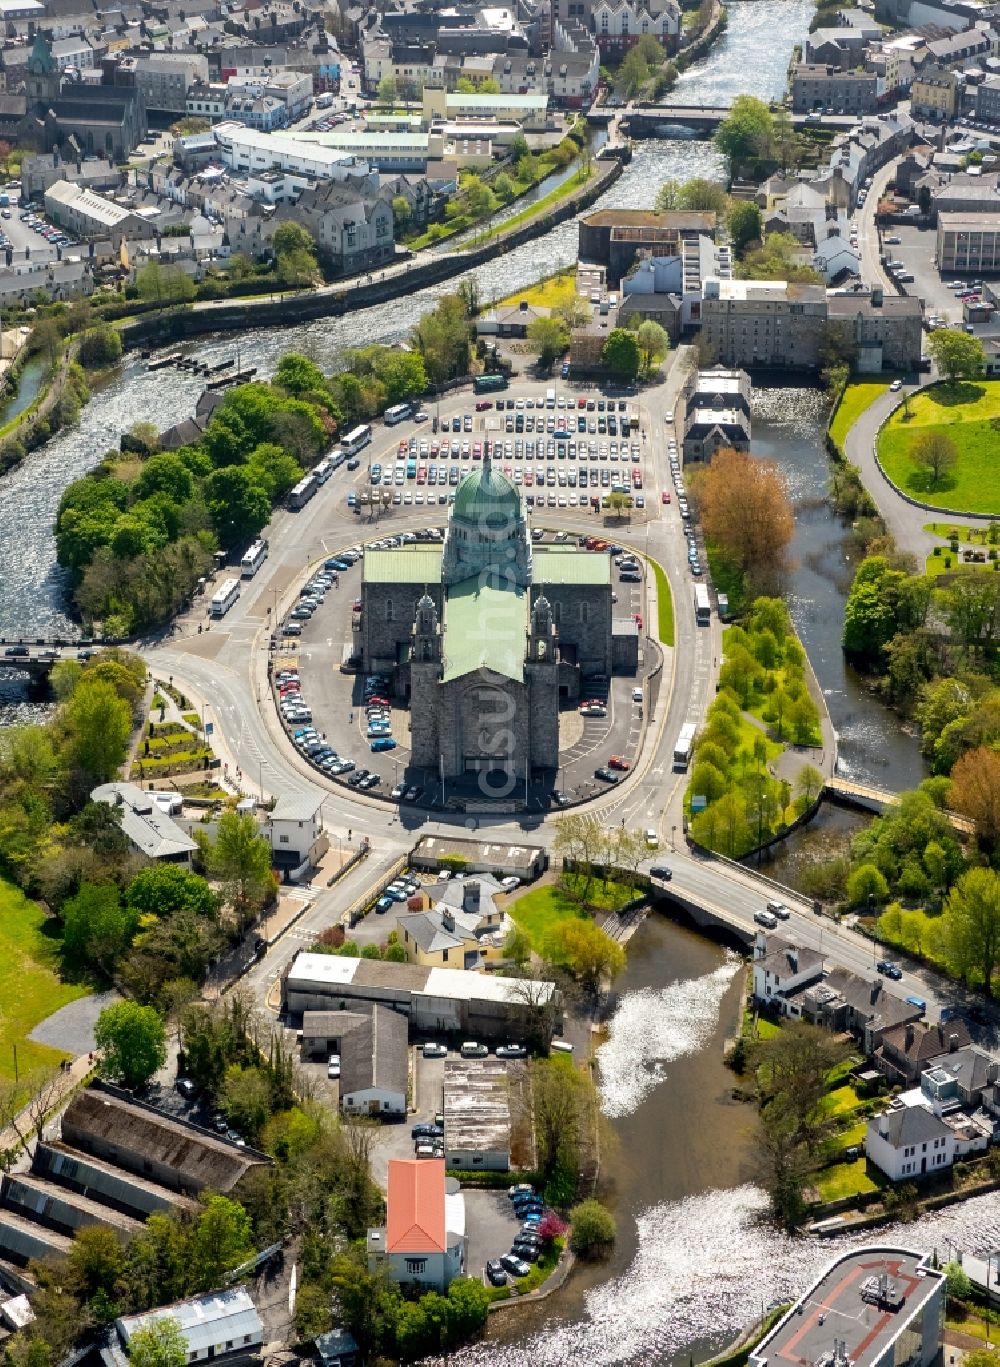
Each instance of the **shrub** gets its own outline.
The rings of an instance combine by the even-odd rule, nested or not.
[[[607,1256],[614,1243],[616,1235],[616,1222],[609,1210],[594,1198],[589,1198],[573,1208],[570,1213],[570,1247],[575,1254],[584,1259],[595,1259]]]

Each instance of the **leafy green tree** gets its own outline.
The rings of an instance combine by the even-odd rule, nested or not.
[[[848,880],[847,889],[848,899],[852,906],[861,907],[884,904],[888,899],[889,893],[888,883],[882,872],[873,864],[863,864],[853,871]]]
[[[665,358],[670,349],[670,339],[665,329],[654,320],[646,319],[640,323],[636,333],[636,339],[639,347],[643,372],[650,375],[657,364]]]
[[[609,334],[602,348],[602,363],[614,376],[625,379],[634,379],[639,372],[641,361],[640,348],[635,334],[623,327],[615,327]]]
[[[751,95],[738,95],[732,104],[729,116],[720,123],[714,138],[716,145],[728,159],[732,168],[745,162],[762,159],[770,153],[774,138],[774,127],[773,118],[767,105]]]
[[[843,645],[848,655],[878,666],[887,643],[899,630],[914,630],[924,624],[930,599],[930,587],[923,578],[910,577],[893,567],[885,556],[871,556],[863,560],[855,575],[845,609]]]
[[[83,882],[75,895],[65,902],[62,910],[64,950],[69,958],[79,964],[90,964],[109,975],[130,945],[139,921],[135,910],[121,905],[117,886],[112,883],[95,883]]]
[[[939,371],[952,383],[958,378],[973,379],[982,376],[985,366],[985,355],[982,340],[959,329],[947,329],[939,328],[927,337],[927,346]]]
[[[745,251],[743,259],[743,273],[747,278],[767,280],[784,280],[803,283],[822,283],[823,278],[819,271],[802,261],[802,247],[793,234],[782,232],[769,232],[761,246]]]
[[[100,324],[83,332],[80,339],[78,353],[81,364],[88,369],[105,368],[117,364],[122,355],[122,340],[119,332],[109,324]]]
[[[946,1280],[948,1296],[953,1299],[964,1300],[970,1300],[972,1293],[972,1283],[961,1263],[954,1261],[949,1261],[943,1269]],[[990,1355],[996,1357],[995,1353]]]
[[[253,449],[247,457],[246,469],[251,478],[264,489],[272,503],[281,499],[302,478],[303,468],[295,459],[274,442],[264,442]]]
[[[641,52],[634,46],[625,56],[619,66],[615,76],[615,87],[628,100],[633,99],[650,79],[652,73],[648,62]]]
[[[727,215],[727,228],[737,254],[741,254],[748,244],[762,237],[762,217],[759,207],[751,200],[734,200],[730,206]]]
[[[181,910],[212,918],[218,912],[218,898],[204,878],[178,865],[159,862],[148,866],[139,871],[129,883],[125,891],[125,904],[142,916],[169,917]]]
[[[717,181],[702,177],[695,177],[684,182],[679,188],[677,207],[683,210],[711,212],[721,219],[727,212],[729,205],[729,196],[725,186]]]
[[[209,872],[222,883],[226,896],[242,922],[261,908],[273,892],[274,880],[271,870],[271,851],[269,842],[259,832],[259,827],[251,814],[227,811],[220,819],[215,840],[206,850]]]
[[[400,194],[393,197],[391,206],[393,214],[394,227],[397,234],[405,234],[412,220],[412,209],[409,201],[405,196]]]
[[[206,502],[213,526],[220,543],[226,547],[233,547],[254,539],[266,524],[270,514],[270,502],[267,491],[259,481],[259,475],[249,469],[236,466],[227,466],[213,472],[205,482]]]
[[[264,1069],[256,1067],[242,1067],[233,1064],[226,1070],[219,1098],[220,1108],[236,1130],[253,1143],[257,1142],[272,1111],[272,1091],[270,1078]]]
[[[973,868],[961,876],[949,896],[945,911],[944,924],[945,941],[952,961],[963,978],[973,969],[980,974],[986,996],[992,995],[992,980],[1000,955],[1000,876],[992,868]]]
[[[386,400],[389,406],[421,395],[427,390],[427,375],[423,356],[418,352],[384,348],[378,358],[375,370],[385,388]]]
[[[681,186],[679,181],[674,178],[668,178],[661,183],[657,192],[653,207],[660,212],[668,212],[680,208],[679,199]]]
[[[566,327],[558,318],[541,316],[531,321],[527,329],[527,339],[531,347],[537,352],[539,365],[542,370],[549,370],[554,362],[564,353],[569,341],[569,336]]]
[[[218,1286],[226,1273],[245,1262],[253,1253],[252,1235],[249,1217],[241,1204],[226,1197],[213,1194],[204,1199],[205,1208],[195,1224],[191,1244],[191,1272],[195,1289],[208,1290]]]
[[[157,261],[150,261],[137,272],[136,283],[141,300],[161,304],[179,304],[188,302],[194,299],[196,292],[194,281],[177,265],[161,266]]]
[[[281,223],[273,234],[271,244],[279,278],[284,284],[298,286],[310,284],[315,280],[318,274],[314,239],[307,229],[297,222],[289,220]]]
[[[178,504],[186,503],[193,492],[193,480],[190,472],[178,456],[172,453],[165,452],[152,455],[145,461],[134,485],[136,498],[143,499],[161,492]]]
[[[85,785],[93,786],[111,780],[124,762],[131,729],[130,709],[110,684],[101,680],[92,681],[82,678],[63,709],[63,719],[68,733],[70,761]]]
[[[616,1222],[610,1211],[597,1200],[590,1197],[570,1210],[570,1224],[569,1241],[572,1251],[579,1257],[590,1260],[608,1256],[616,1238]]]
[[[156,1009],[123,999],[102,1010],[95,1026],[95,1041],[102,1054],[100,1068],[104,1075],[129,1087],[144,1084],[166,1061],[166,1034],[162,1019]]]
[[[303,394],[324,392],[326,388],[326,379],[319,367],[305,355],[295,352],[287,352],[281,358],[274,374],[274,383],[291,395],[300,398]]]
[[[958,450],[953,441],[945,433],[929,430],[915,437],[909,448],[910,459],[917,465],[926,470],[929,477],[929,488],[933,490],[937,489],[945,475],[954,469],[958,461]]]
[[[186,1367],[188,1359],[188,1345],[178,1320],[171,1316],[154,1318],[147,1326],[134,1332],[130,1337],[128,1347],[128,1358],[133,1367]]]
[[[398,101],[398,88],[396,80],[390,73],[380,79],[377,90],[377,96],[379,104],[393,106]]]
[[[545,937],[544,950],[546,956],[551,962],[567,969],[589,991],[596,992],[602,981],[613,979],[623,970],[625,962],[624,949],[591,920],[584,918],[571,918],[554,923]]]

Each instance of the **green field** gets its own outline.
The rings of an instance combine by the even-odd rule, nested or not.
[[[903,491],[931,505],[984,514],[1000,514],[1000,462],[996,459],[1000,444],[1000,381],[978,381],[931,385],[910,399],[908,421],[901,406],[881,431],[878,444],[878,456],[888,477]],[[916,465],[908,453],[915,438],[928,430],[947,434],[959,450],[956,468],[943,477],[936,488],[930,488],[930,474]]]
[[[550,884],[522,894],[511,901],[506,908],[508,914],[528,937],[536,950],[540,949],[548,930],[560,921],[585,915],[578,905],[556,885]],[[635,894],[632,888],[610,880],[606,885],[598,878],[592,881],[589,897],[589,907],[596,910],[616,910],[634,898]]]
[[[852,1085],[843,1085],[827,1093],[824,1102],[823,1108],[827,1118],[844,1117],[856,1110],[859,1104],[859,1099]]]
[[[672,593],[665,572],[655,560],[651,560],[657,591],[658,617],[658,637],[661,643],[672,647],[674,643],[674,617]]]
[[[38,1023],[69,1002],[87,994],[87,986],[63,983],[59,977],[60,941],[45,932],[52,923],[38,904],[29,900],[11,883],[0,879],[0,1076],[14,1078],[14,1045],[17,1050],[17,1070],[21,1078],[33,1070],[53,1066],[66,1056],[60,1051],[28,1040],[27,1036]]]
[[[862,1156],[851,1162],[836,1164],[818,1172],[812,1180],[814,1185],[824,1202],[831,1202],[873,1193],[879,1190],[879,1185],[868,1175],[868,1166],[866,1157]]]
[[[847,433],[860,416],[888,389],[888,381],[858,383],[848,385],[841,401],[830,423],[830,436],[843,454]]]

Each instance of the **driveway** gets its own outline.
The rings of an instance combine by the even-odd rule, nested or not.
[[[934,514],[911,504],[902,497],[883,475],[875,459],[874,446],[879,426],[898,404],[903,395],[888,391],[864,412],[849,431],[845,441],[846,459],[858,467],[865,486],[871,494],[888,528],[899,548],[915,556],[920,565],[935,543],[935,539],[923,530],[923,525],[933,519]],[[902,393],[915,393],[920,386],[905,385]]]

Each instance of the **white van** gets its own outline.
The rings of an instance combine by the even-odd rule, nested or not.
[[[573,1045],[563,1040],[553,1040],[550,1046],[551,1052],[556,1052],[568,1054],[573,1054]]]
[[[548,388],[546,391],[545,406],[548,409],[555,409],[556,405],[556,396],[554,388]]]

